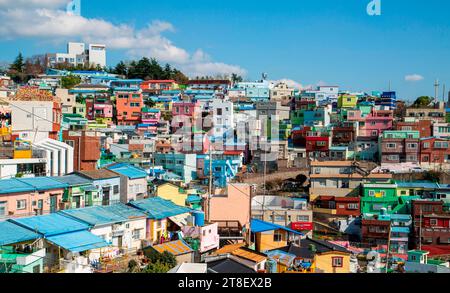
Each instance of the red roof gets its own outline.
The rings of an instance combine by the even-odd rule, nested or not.
[[[430,251],[429,256],[433,256],[450,255],[450,246],[446,245],[422,245],[421,250],[426,251]]]
[[[177,81],[173,80],[148,80],[143,82],[142,83],[142,84],[157,83],[174,83]]]
[[[337,202],[360,202],[360,198],[358,197],[336,197],[335,200]]]
[[[241,150],[225,150],[224,153],[224,155],[239,155],[243,153],[243,151]]]

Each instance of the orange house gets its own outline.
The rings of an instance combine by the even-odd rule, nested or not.
[[[141,110],[144,106],[142,93],[138,92],[118,92],[116,95],[116,99],[117,125],[135,125],[141,122]]]

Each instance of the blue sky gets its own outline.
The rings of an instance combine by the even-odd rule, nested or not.
[[[189,1],[109,0],[82,0],[82,20],[100,20],[104,23],[104,42],[111,44],[108,54],[108,62],[111,66],[120,60],[145,55],[150,57],[156,54],[165,62],[169,62],[191,73],[212,73],[216,70],[222,73],[240,70],[250,79],[258,79],[262,72],[267,72],[271,80],[290,79],[304,86],[322,83],[337,85],[350,90],[387,90],[390,81],[393,89],[398,91],[400,98],[412,99],[420,95],[434,95],[433,81],[437,78],[450,89],[450,4],[448,0],[382,0],[382,16],[368,16],[365,7],[371,0],[283,0],[275,1],[237,0],[219,1],[193,0]],[[75,40],[88,41],[99,37],[94,30],[81,29],[87,33],[73,33],[65,24],[55,32],[36,29],[31,33],[16,27],[0,29],[0,60],[11,61],[21,51],[26,55],[48,52],[64,51],[66,41]],[[127,35],[130,30],[135,44],[124,44],[119,40],[110,40],[115,33]],[[63,0],[46,0],[55,3],[43,8],[56,11],[64,9]],[[154,21],[151,32],[151,38],[142,37],[139,32]],[[10,8],[23,9],[20,5],[21,0],[10,1]],[[39,3],[28,10],[40,9]],[[127,25],[128,29],[121,29],[121,25]],[[404,79],[410,75],[410,82]],[[38,22],[31,27],[39,27]],[[99,32],[103,29],[99,24]]]

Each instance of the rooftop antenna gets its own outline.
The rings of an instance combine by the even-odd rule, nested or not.
[[[266,81],[268,76],[267,73],[262,73],[262,78],[263,82],[265,79]]]

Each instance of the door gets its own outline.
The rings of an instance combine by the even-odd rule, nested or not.
[[[0,218],[5,217],[6,217],[7,213],[7,202],[3,201],[1,202],[0,203]]]
[[[111,187],[104,187],[103,190],[103,192],[102,205],[107,206],[109,205],[110,201],[110,193]]]
[[[50,198],[50,213],[55,213],[57,210],[57,196],[55,195],[51,195]]]
[[[38,202],[36,214],[38,215],[42,215],[43,213],[43,200],[41,199],[39,200],[38,201]]]

